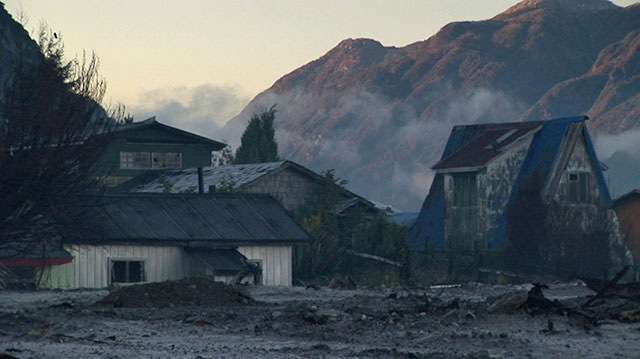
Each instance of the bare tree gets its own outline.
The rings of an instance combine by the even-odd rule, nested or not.
[[[105,81],[98,74],[99,61],[95,54],[65,62],[61,38],[44,26],[41,25],[38,44],[41,52],[39,58],[18,54],[9,85],[0,101],[0,194],[0,247],[7,253],[23,254],[43,251],[48,246],[55,246],[70,223],[74,222],[74,195],[99,188],[98,161],[108,141],[108,135],[115,122],[100,105],[106,89]],[[122,108],[117,108],[120,116]]]

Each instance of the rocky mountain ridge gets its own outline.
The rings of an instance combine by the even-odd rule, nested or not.
[[[252,113],[276,103],[278,110],[276,125],[281,155],[318,171],[335,168],[338,175],[349,180],[353,190],[373,199],[394,204],[405,209],[417,209],[424,198],[431,179],[430,166],[436,162],[453,125],[486,122],[523,121],[586,114],[593,118],[588,125],[593,132],[617,133],[640,127],[640,65],[640,4],[622,8],[604,0],[525,0],[488,20],[447,24],[433,37],[400,48],[386,47],[372,39],[346,39],[321,57],[282,77],[272,87],[255,97],[248,106],[221,131],[221,135],[229,137],[234,130],[237,136]]]

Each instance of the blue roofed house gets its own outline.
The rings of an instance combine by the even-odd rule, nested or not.
[[[475,258],[477,266],[497,266],[518,272],[559,276],[605,276],[614,266],[631,262],[630,253],[623,243],[607,187],[585,123],[588,118],[583,116],[544,121],[454,126],[441,158],[433,167],[436,174],[411,234],[414,248],[430,253],[446,253],[449,259],[466,256]]]

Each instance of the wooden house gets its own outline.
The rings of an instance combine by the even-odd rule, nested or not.
[[[115,129],[112,134],[113,139],[108,145],[100,162],[99,171],[106,176],[105,183],[110,186],[115,186],[146,172],[171,169],[193,168],[211,166],[212,151],[218,151],[225,147],[223,143],[157,122],[154,116],[146,120],[120,126]]]
[[[203,183],[205,190],[209,192],[226,191],[249,193],[262,193],[271,195],[279,201],[286,210],[293,211],[312,197],[326,190],[327,183],[322,176],[300,165],[290,161],[281,161],[266,163],[203,167]],[[124,184],[120,187],[123,191],[132,193],[195,192],[198,188],[198,168],[161,171],[148,173]],[[376,213],[380,210],[373,203],[342,187],[336,186],[334,188],[342,200],[337,208],[342,214],[357,207],[368,213]]]
[[[456,253],[453,257],[498,251],[503,254],[497,262],[511,264],[511,269],[523,272],[552,272],[559,275],[579,274],[601,276],[613,265],[629,262],[628,251],[621,242],[607,187],[585,123],[587,117],[574,117],[545,121],[454,126],[440,161],[433,166],[435,177],[412,232],[414,247],[420,251]],[[486,265],[482,256],[479,265]]]
[[[63,240],[62,249],[69,254],[69,260],[45,264],[41,287],[66,289],[81,288],[102,288],[114,285],[172,280],[194,275],[209,276],[217,280],[228,282],[241,272],[245,272],[245,281],[265,285],[292,285],[292,247],[309,239],[307,234],[271,196],[257,194],[228,193],[204,194],[105,194],[96,205],[93,201],[79,201],[79,211],[87,212],[83,219]]]

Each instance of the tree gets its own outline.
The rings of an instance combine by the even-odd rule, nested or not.
[[[218,152],[214,152],[212,160],[212,166],[222,166],[229,165],[233,164],[235,160],[233,152],[230,145],[227,144],[222,150]]]
[[[65,61],[61,38],[41,25],[38,42],[40,53],[36,59],[18,54],[8,87],[4,89],[0,104],[0,167],[3,173],[0,177],[0,190],[3,195],[0,207],[0,245],[3,250],[16,254],[38,252],[45,253],[46,248],[53,246],[75,222],[78,204],[72,197],[89,189],[96,189],[100,182],[96,174],[96,164],[108,141],[108,135],[115,122],[100,105],[106,88],[105,82],[98,74],[99,62],[95,54],[70,61]]]
[[[241,144],[236,153],[234,164],[261,163],[279,161],[278,152],[278,146],[275,137],[274,121],[276,112],[275,104],[268,109],[265,109],[262,113],[253,115],[241,137]]]

